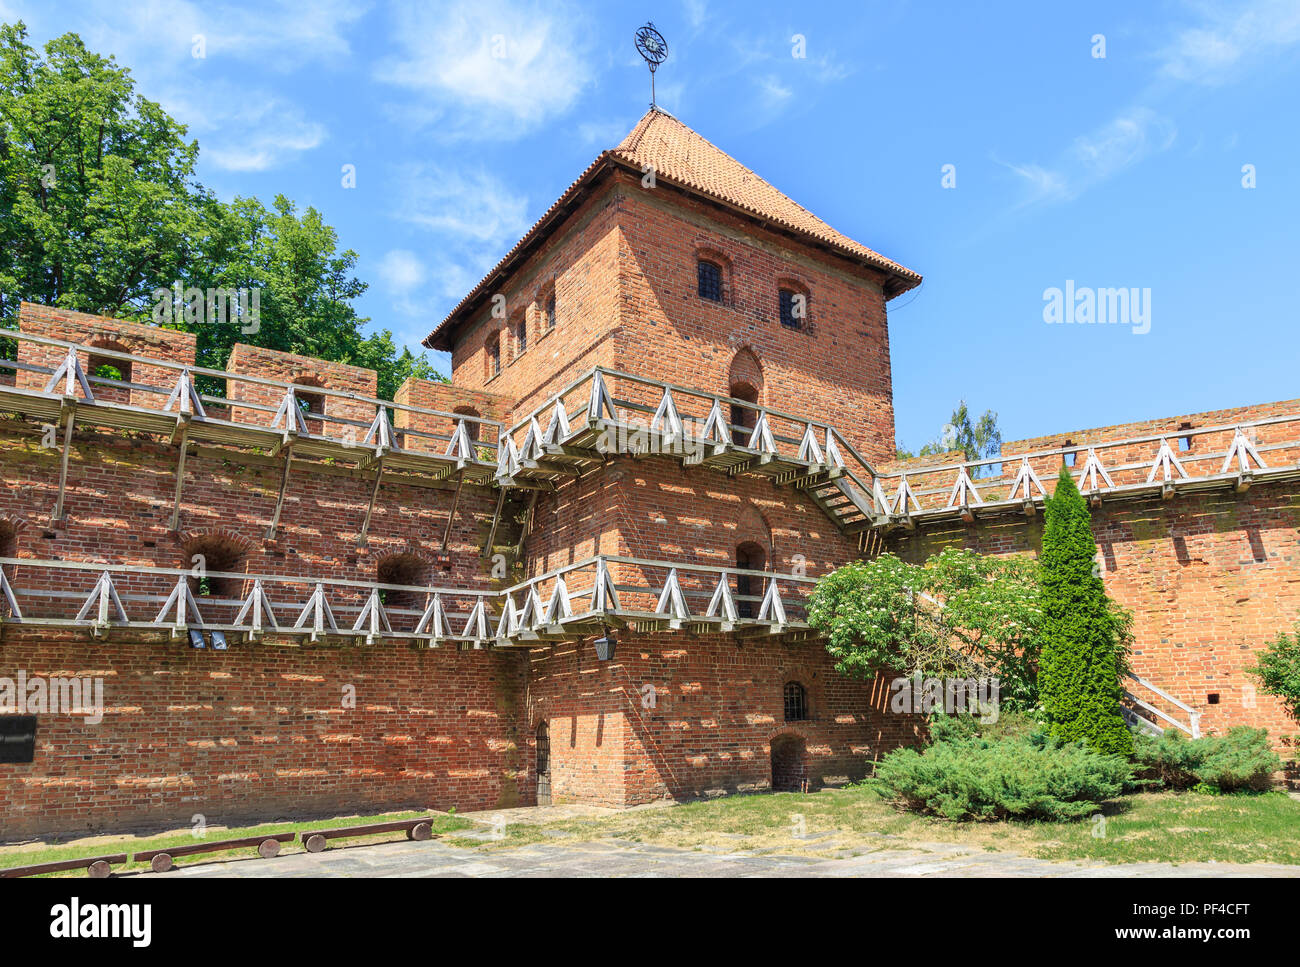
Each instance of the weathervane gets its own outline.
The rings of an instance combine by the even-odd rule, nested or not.
[[[650,70],[652,94],[651,107],[656,107],[654,78],[656,69],[666,58],[668,54],[668,46],[662,35],[655,28],[652,22],[648,22],[638,29],[635,35],[635,47],[646,62]]]

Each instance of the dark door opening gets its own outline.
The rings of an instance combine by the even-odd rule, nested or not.
[[[549,732],[548,723],[544,720],[538,724],[536,734],[536,755],[537,783],[536,802],[538,806],[551,804],[551,782]]]
[[[757,409],[746,406],[742,403],[732,402],[730,406],[731,429],[735,443],[747,446],[750,434],[757,422]],[[746,383],[733,383],[730,387],[730,395],[733,399],[747,403],[758,404],[758,391],[752,386]]]
[[[800,791],[803,781],[807,778],[806,769],[806,741],[798,735],[786,734],[774,738],[771,743],[771,787],[774,792],[793,791]]]
[[[765,589],[760,578],[744,574],[737,574],[736,603],[738,617],[751,618],[756,616],[760,608],[761,599]],[[752,542],[745,542],[736,549],[736,567],[740,570],[764,571],[766,564],[766,554],[761,546]]]

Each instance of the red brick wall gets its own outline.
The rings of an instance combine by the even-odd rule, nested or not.
[[[369,648],[277,647],[265,643],[234,646],[226,653],[192,651],[180,643],[145,644],[125,641],[58,641],[47,635],[17,635],[10,631],[0,651],[0,675],[13,676],[20,667],[30,676],[103,676],[105,716],[97,726],[69,714],[40,715],[34,765],[0,764],[0,840],[45,834],[187,827],[196,813],[217,825],[407,808],[482,809],[533,802],[532,759],[521,750],[518,710],[525,668],[522,654],[443,649],[415,651],[395,642]],[[344,686],[355,688],[355,707],[344,707]]]
[[[373,399],[376,395],[377,375],[373,370],[238,343],[233,349],[227,365],[228,372],[301,385],[304,393],[310,394],[313,386]],[[376,405],[321,393],[319,406],[313,406],[311,411],[325,414],[327,418],[320,428],[308,427],[313,432],[338,437],[345,435],[348,425],[339,421],[351,421],[359,425],[352,428],[361,438],[376,414]],[[270,406],[272,412],[246,407],[232,407],[230,418],[236,422],[270,425],[284,394],[283,388],[232,378],[227,385],[227,398]]]
[[[770,742],[788,732],[805,738],[807,773],[815,788],[861,778],[875,759],[888,750],[915,739],[914,721],[884,711],[889,693],[883,682],[868,684],[845,680],[837,674],[820,644],[787,645],[768,639],[738,641],[730,635],[640,634],[623,631],[613,662],[599,662],[590,643],[560,645],[531,651],[527,714],[530,733],[543,718],[549,722],[553,801],[628,806],[664,798],[686,798],[768,789],[771,779]],[[787,680],[799,680],[809,692],[810,720],[790,723],[784,722],[783,685]],[[643,688],[654,686],[655,708],[643,708]]]
[[[452,413],[472,414],[508,426],[511,410],[509,400],[493,394],[412,377],[405,380],[395,393],[395,402],[400,405]],[[456,427],[456,422],[429,414],[397,409],[394,413],[394,428],[398,430],[401,444],[406,449],[445,453],[447,442],[413,434],[400,434],[402,430],[411,429],[423,434],[434,434],[441,438],[449,437]],[[497,430],[489,424],[476,424],[471,421],[466,424],[471,437],[493,444],[497,442]]]
[[[1108,594],[1135,612],[1133,671],[1201,712],[1203,729],[1219,733],[1236,724],[1267,728],[1276,742],[1300,730],[1275,698],[1256,691],[1256,681],[1244,672],[1267,642],[1300,621],[1300,484],[1258,484],[1243,495],[1234,492],[1104,504],[1091,512]],[[916,562],[948,545],[968,546],[982,553],[1039,553],[1042,523],[1011,519],[968,526],[951,524],[892,539],[891,548]],[[1219,704],[1208,704],[1210,693],[1220,694]]]
[[[513,401],[516,420],[543,403],[548,395],[597,365],[613,366],[615,362],[610,336],[618,324],[618,252],[621,242],[615,193],[607,189],[595,193],[574,212],[563,229],[501,287],[500,294],[506,297],[504,317],[494,316],[490,300],[457,335],[452,354],[453,382],[457,387],[486,390]],[[485,346],[493,338],[501,345],[502,374],[493,378],[488,371]],[[522,317],[529,327],[527,351],[519,355],[512,327]],[[544,314],[545,297],[554,290],[557,322],[553,330],[546,329]]]
[[[513,728],[524,665],[510,656],[480,651],[417,653],[401,642],[347,648],[234,643],[228,653],[200,652],[147,635],[117,631],[106,641],[64,641],[48,633],[9,628],[0,643],[0,676],[103,674],[110,715],[96,728],[66,716],[42,716],[36,762],[0,767],[0,803],[4,835],[185,824],[195,811],[215,822],[418,804],[482,808],[515,801],[517,741]],[[369,489],[368,476],[333,467],[296,462],[277,540],[262,539],[280,481],[278,460],[216,448],[196,448],[187,464],[181,532],[168,533],[177,451],[163,444],[78,430],[70,463],[66,527],[54,528],[48,522],[56,491],[58,451],[39,448],[39,435],[19,423],[0,434],[4,487],[0,494],[0,524],[16,529],[17,557],[168,567],[189,566],[186,540],[213,534],[244,549],[243,570],[257,574],[376,580],[379,560],[392,553],[414,554],[423,561],[434,585],[470,588],[488,586],[478,555],[496,499],[487,491],[469,487],[462,495],[444,564],[439,545],[452,499],[451,485],[421,486],[392,474],[381,488],[366,548],[355,547]],[[36,568],[15,566],[9,575],[17,588],[88,592],[94,577],[84,572],[53,579]],[[310,588],[268,586],[281,624],[292,624]],[[172,579],[135,574],[124,580],[122,593],[166,594]],[[342,680],[358,684],[358,710],[343,714],[338,703]],[[351,624],[347,594],[331,592],[339,624]],[[29,615],[53,612],[49,599],[19,598]],[[150,620],[160,607],[128,600],[131,618]],[[415,618],[393,616],[397,627],[409,630]]]
[[[182,364],[194,365],[196,338],[193,334],[161,329],[157,327],[24,302],[20,305],[19,330],[25,333],[92,346],[99,346],[119,352]],[[146,407],[161,408],[178,378],[177,370],[140,363],[128,365],[119,361],[111,361],[126,381],[165,389],[164,394],[90,384],[97,397]],[[18,340],[18,362],[56,369],[67,355],[62,348]],[[49,380],[48,374],[17,370],[16,385],[21,388],[44,389]],[[88,378],[92,375],[89,353],[78,353],[79,361]]]
[[[889,349],[884,297],[868,271],[829,257],[665,189],[646,190],[626,181],[620,203],[622,297],[617,367],[628,372],[727,396],[733,358],[746,348],[758,358],[762,368],[761,404],[798,416],[830,422],[870,460],[883,460],[893,454],[894,427]],[[779,321],[778,289],[782,285],[808,291],[808,317],[804,331],[787,330]],[[724,304],[698,298],[697,258],[725,261]]]

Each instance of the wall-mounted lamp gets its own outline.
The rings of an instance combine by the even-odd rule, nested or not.
[[[602,625],[603,636],[594,641],[598,661],[609,661],[614,657],[617,641],[615,633],[606,627]]]

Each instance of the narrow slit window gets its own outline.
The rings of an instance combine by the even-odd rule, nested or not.
[[[779,311],[781,325],[786,328],[796,330],[802,329],[807,315],[807,297],[803,294],[790,289],[780,289],[779,294]]]

